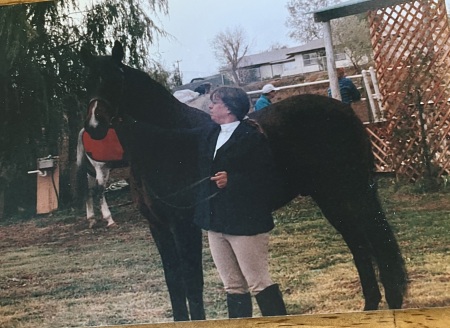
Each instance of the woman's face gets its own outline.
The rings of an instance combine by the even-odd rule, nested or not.
[[[233,122],[238,120],[234,114],[231,113],[231,112],[222,101],[219,97],[214,97],[209,107],[211,119],[218,124],[224,124]]]

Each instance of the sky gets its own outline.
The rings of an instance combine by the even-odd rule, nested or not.
[[[205,1],[169,0],[169,14],[166,18],[161,14],[159,19],[163,28],[175,38],[160,38],[159,43],[154,45],[154,49],[151,53],[155,60],[163,64],[166,69],[173,70],[174,65],[179,67],[183,77],[183,82],[188,83],[192,78],[209,76],[217,73],[220,64],[215,57],[210,44],[212,39],[220,32],[240,26],[245,30],[250,44],[249,55],[267,50],[274,44],[279,44],[291,47],[298,45],[294,40],[288,37],[289,30],[285,25],[288,15],[288,11],[286,7],[287,0],[213,0]]]
[[[183,82],[188,83],[192,78],[209,76],[217,73],[220,64],[216,58],[210,45],[212,39],[220,32],[240,26],[246,31],[250,46],[249,54],[254,54],[267,50],[275,43],[292,47],[299,45],[296,41],[288,37],[289,29],[285,24],[289,15],[286,6],[288,0],[213,0],[205,1],[169,0],[169,16],[158,15],[163,28],[175,38],[161,38],[151,53],[155,60],[163,64],[166,69],[173,70],[174,65],[179,67],[183,77]],[[447,11],[450,7],[450,0],[446,0]]]

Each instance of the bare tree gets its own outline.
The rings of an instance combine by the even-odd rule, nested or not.
[[[317,39],[323,38],[322,28],[322,24],[313,22],[314,20],[312,12],[319,9],[341,2],[340,0],[289,0],[286,6],[289,12],[289,16],[286,22],[286,26],[291,29],[289,36],[293,39],[303,43]]]
[[[242,27],[239,26],[232,29],[228,28],[224,31],[220,32],[212,39],[211,44],[217,59],[226,67],[230,70],[233,79],[236,84],[240,85],[240,80],[238,76],[238,67],[241,60],[247,53],[249,49],[249,44],[246,33]]]
[[[287,46],[288,45],[282,44],[279,42],[275,42],[271,44],[267,49],[267,50],[264,51],[268,52],[282,49],[286,49],[289,47]]]

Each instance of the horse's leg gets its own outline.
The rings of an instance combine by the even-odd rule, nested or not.
[[[104,187],[102,191],[101,189],[101,193],[102,195],[100,199],[100,206],[102,214],[103,219],[107,221],[107,227],[110,227],[115,225],[116,224],[115,222],[112,218],[112,216],[107,203],[105,195],[105,191]]]
[[[110,227],[116,224],[113,219],[106,200],[105,193],[106,185],[109,178],[110,170],[104,163],[99,163],[95,166],[97,185],[97,192],[99,196],[99,203],[103,219],[107,222],[107,227]]]
[[[363,208],[366,212],[366,221],[365,226],[367,233],[367,237],[370,241],[372,251],[378,266],[381,281],[385,290],[385,297],[390,309],[398,309],[402,307],[403,302],[403,298],[406,292],[407,284],[407,274],[403,258],[395,236],[389,224],[386,219],[385,215],[378,198],[375,183],[367,191]]]
[[[94,196],[96,188],[97,183],[96,178],[89,174],[87,174],[88,185],[88,189],[86,201],[86,216],[89,223],[89,228],[93,227],[96,221],[95,219],[94,206]]]
[[[352,199],[347,199],[341,195],[336,195],[326,196],[313,195],[313,198],[319,206],[325,216],[328,220],[342,236],[353,256],[354,262],[359,275],[365,302],[364,310],[376,310],[381,300],[381,296],[372,261],[372,256],[370,246],[368,242],[364,227],[363,227],[365,220],[358,218],[359,212],[359,207],[356,200]]]
[[[203,277],[202,254],[202,231],[192,221],[192,217],[182,217],[174,226],[174,232],[176,245],[181,262],[183,275],[189,307],[191,320],[205,320],[205,313],[203,299],[203,286],[204,282]]]
[[[174,215],[165,216],[161,213],[156,213],[153,208],[151,199],[147,197],[148,193],[143,185],[143,180],[137,177],[138,168],[132,165],[130,173],[130,183],[132,196],[138,207],[140,212],[149,222],[151,233],[160,254],[163,266],[166,283],[171,301],[173,316],[175,321],[186,321],[190,320],[189,313],[186,300],[189,293],[189,304],[192,319],[200,319],[204,318],[202,296],[198,296],[198,289],[202,290],[203,284],[203,276],[201,265],[201,230],[197,228],[191,223],[183,227],[183,219]],[[194,269],[185,271],[186,262],[191,264]],[[186,278],[186,271],[187,275],[192,274],[192,277]],[[198,281],[201,281],[201,287],[198,287]]]
[[[165,278],[168,289],[171,302],[174,321],[189,321],[189,316],[186,301],[186,294],[182,271],[181,261],[177,252],[176,242],[175,242],[174,237],[168,226],[159,224],[155,225],[150,224],[150,231],[160,254],[163,266]]]

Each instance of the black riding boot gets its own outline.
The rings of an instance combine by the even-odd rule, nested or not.
[[[285,306],[278,284],[274,284],[266,288],[255,296],[256,299],[261,312],[262,316],[274,316],[285,315],[287,314]]]
[[[227,294],[227,302],[229,318],[243,318],[252,317],[252,302],[250,293],[242,294]]]

